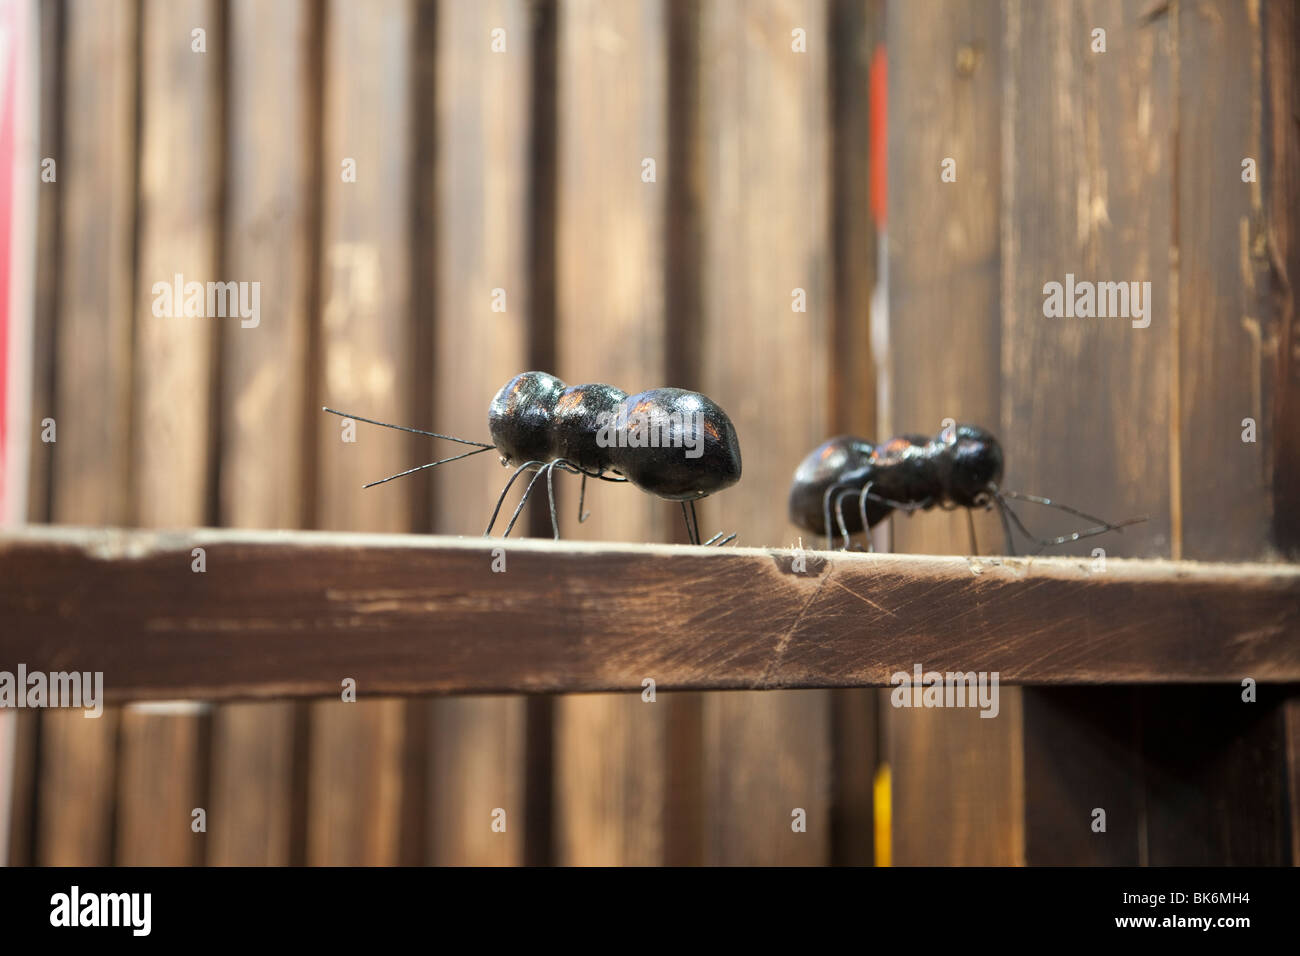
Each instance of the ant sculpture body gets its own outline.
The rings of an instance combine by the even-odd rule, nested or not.
[[[828,549],[833,547],[835,528],[842,535],[847,549],[851,534],[868,530],[896,511],[907,513],[934,508],[997,508],[1004,530],[1008,555],[1015,555],[1012,526],[1041,549],[1112,531],[1147,519],[1143,516],[1112,523],[1042,497],[1001,489],[1004,462],[1002,448],[992,433],[975,425],[951,425],[934,438],[908,434],[877,445],[853,436],[838,436],[823,443],[806,456],[796,470],[789,496],[789,517],[800,528],[826,536]],[[1031,534],[1007,502],[1010,498],[1052,507],[1095,523],[1089,528],[1052,539],[1040,539]],[[858,508],[846,515],[844,502],[856,498]]]
[[[676,388],[656,388],[630,396],[613,386],[598,384],[569,386],[549,373],[532,371],[518,374],[500,389],[489,406],[490,444],[350,415],[327,407],[322,410],[359,421],[474,446],[474,450],[431,462],[367,484],[366,488],[429,468],[496,449],[504,466],[515,468],[499,497],[484,535],[490,535],[507,493],[522,472],[534,471],[503,535],[508,536],[539,479],[545,474],[554,538],[559,538],[552,478],[556,469],[582,476],[578,520],[588,517],[583,511],[586,478],[629,483],[652,495],[681,503],[689,542],[701,544],[694,502],[733,485],[741,478],[741,455],[735,428],[722,408],[703,394]],[[717,534],[703,544],[725,544],[736,537]]]

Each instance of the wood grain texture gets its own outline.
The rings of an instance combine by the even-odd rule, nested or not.
[[[1174,254],[1178,171],[1175,53],[1168,18],[1143,24],[1140,3],[1096,2],[1076,8],[1007,5],[1006,164],[1002,374],[1008,487],[1051,496],[1095,514],[1116,518],[1145,513],[1152,519],[1141,525],[1063,549],[1081,555],[1099,547],[1109,556],[1177,556],[1183,528],[1179,463],[1179,335],[1200,355],[1204,336],[1188,333]],[[1145,862],[1141,841],[1146,824],[1139,696],[1110,691],[1089,695],[1026,690],[1024,708],[1027,863],[1133,863]],[[1086,281],[1150,282],[1149,328],[1138,328],[1121,318],[1048,318],[1043,315],[1043,283],[1064,281],[1067,273]],[[1045,533],[1064,533],[1076,518],[1018,509]],[[1092,52],[1092,26],[1106,26],[1106,52]],[[1106,833],[1090,830],[1096,807],[1107,812]],[[1203,443],[1205,421],[1187,447]],[[1077,758],[1063,768],[1059,756],[1063,751]],[[1205,482],[1205,469],[1196,468],[1194,481]],[[1194,269],[1208,272],[1208,260],[1200,259]]]
[[[416,336],[410,301],[411,37],[415,11],[409,0],[387,0],[364,5],[332,1],[325,12],[322,173],[321,400],[332,407],[387,422],[411,423],[413,383],[421,358],[413,347]],[[399,861],[408,711],[402,702],[378,699],[380,690],[362,675],[343,669],[331,674],[331,701],[312,705],[309,756],[307,862],[314,864],[385,864]],[[417,488],[409,480],[363,490],[363,484],[423,461],[428,441],[358,422],[354,442],[345,442],[344,423],[333,415],[317,415],[319,481],[316,522],[319,527],[379,531],[410,530]],[[357,679],[356,703],[341,702],[341,684],[345,678]],[[344,181],[345,160],[355,160],[355,181]]]
[[[28,866],[34,864],[38,749],[38,719],[35,713],[17,713],[10,711],[0,714],[0,755],[11,769],[0,784],[7,791],[0,794],[0,807],[4,807],[7,832],[0,834],[0,842],[5,848],[0,863],[11,866]]]
[[[796,535],[787,522],[783,498],[796,462],[826,436],[831,333],[830,168],[827,92],[830,71],[827,6],[822,1],[799,2],[715,3],[701,11],[700,76],[704,214],[702,390],[725,408],[745,442],[744,482],[706,502],[701,510],[703,533],[740,531],[740,544],[793,545]],[[714,697],[704,705],[706,789],[709,817],[707,863],[818,863],[829,860],[830,768],[830,700],[825,694]],[[791,811],[798,806],[807,812],[808,832],[791,833]],[[795,29],[806,31],[806,53],[793,50]],[[806,311],[794,311],[796,288],[806,296]]]
[[[890,55],[889,108],[888,352],[883,358],[887,387],[881,410],[881,438],[900,433],[937,434],[945,418],[999,427],[1000,419],[1002,116],[1003,53],[1001,13],[987,4],[890,4],[886,19]],[[896,710],[882,695],[883,737],[891,770],[893,864],[1016,864],[1023,858],[1023,794],[1018,773],[1021,732],[1017,689],[1007,689],[998,719],[970,719],[970,714],[940,710]],[[965,514],[936,512],[890,522],[893,550],[935,554],[972,552]],[[986,553],[1003,552],[997,518],[983,513],[974,516],[978,546]],[[942,182],[942,162],[955,160],[956,183]],[[913,661],[930,667],[930,657],[918,656]]]
[[[338,695],[340,675],[357,676],[362,693],[639,690],[646,671],[661,674],[660,689],[758,689],[887,685],[892,674],[919,661],[936,670],[998,670],[1004,683],[1188,683],[1253,677],[1263,683],[1300,679],[1296,566],[1111,560],[1102,574],[1091,571],[1091,559],[1014,559],[811,553],[806,574],[789,574],[790,552],[520,540],[511,545],[508,573],[491,572],[493,543],[440,537],[205,531],[165,533],[33,528],[0,537],[0,568],[17,586],[0,597],[9,627],[0,638],[0,654],[50,671],[73,659],[81,669],[105,670],[107,700]],[[201,582],[184,560],[195,545],[206,548],[210,570]]]
[[[1257,182],[1243,183],[1242,159],[1252,157],[1258,165],[1264,153],[1261,6],[1254,0],[1236,0],[1226,4],[1182,4],[1168,18],[1141,32],[1168,42],[1172,28],[1179,68],[1176,103],[1169,103],[1166,90],[1154,89],[1152,116],[1177,120],[1176,190],[1177,306],[1177,447],[1172,450],[1180,457],[1181,547],[1171,555],[1202,560],[1254,560],[1268,556],[1272,498],[1272,460],[1282,422],[1271,421],[1282,329],[1268,277],[1270,256],[1261,182],[1269,173],[1257,171]],[[1160,165],[1143,150],[1158,175],[1159,194],[1169,195],[1172,176],[1162,149]],[[1126,208],[1146,207],[1154,190],[1135,192]],[[1242,442],[1243,419],[1257,422],[1257,441]],[[1213,469],[1202,466],[1208,441],[1218,449]],[[1207,61],[1220,64],[1214,72],[1202,69]]]
[[[1300,866],[1300,697],[1293,694],[1288,698],[1283,707],[1285,769],[1287,810],[1289,821],[1291,866]]]
[[[64,191],[55,184],[45,184],[37,193],[31,373],[31,402],[32,424],[28,441],[26,518],[32,522],[45,522],[51,519],[52,460],[57,444],[45,443],[39,423],[55,414],[55,347],[61,289],[60,262]],[[39,5],[39,156],[61,162],[65,154],[63,117],[66,93],[65,49],[67,16],[64,0],[56,0]]]
[[[109,707],[99,719],[86,719],[80,711],[50,711],[40,714],[40,754],[34,860],[40,866],[107,866],[113,864],[114,832],[113,828],[117,763],[116,745],[121,709]]]
[[[428,860],[440,866],[520,865],[525,859],[525,842],[529,822],[526,768],[527,721],[525,699],[478,696],[434,701],[429,757]],[[493,826],[500,818],[505,830]]]
[[[182,712],[159,712],[134,706],[124,707],[120,719],[120,761],[115,798],[116,807],[114,864],[126,866],[168,866],[201,865],[206,858],[207,832],[195,830],[197,808],[207,811],[208,779],[206,770],[209,753],[210,714],[204,705],[181,703]]]
[[[155,283],[219,281],[219,208],[223,148],[219,65],[224,41],[218,7],[209,0],[144,0],[140,10],[140,143],[134,336],[134,405],[131,423],[131,509],[136,523],[146,526],[184,526],[211,521],[213,391],[219,323],[230,319],[186,315],[182,303],[172,302],[177,315],[155,314]],[[193,713],[124,712],[120,725],[116,859],[122,862],[178,865],[202,861],[203,835],[189,831],[190,813],[200,804],[199,770],[207,756],[197,750],[206,731],[203,718]],[[205,29],[207,53],[192,50],[194,29]]]
[[[65,3],[64,112],[82,119],[66,125],[58,164],[61,210],[56,328],[54,332],[54,413],[61,440],[45,447],[50,455],[49,518],[57,523],[126,524],[130,517],[128,474],[130,451],[133,297],[132,257],[135,214],[137,5],[107,5],[81,0]],[[115,712],[98,721],[51,714],[41,716],[34,860],[43,863],[88,864],[111,862],[112,798],[117,720]]]
[[[1257,702],[1244,702],[1240,685],[1216,687],[1142,688],[1140,694],[1142,745],[1142,791],[1145,804],[1142,839],[1143,861],[1152,866],[1203,866],[1280,865],[1291,862],[1285,735],[1284,700],[1294,688],[1260,688]]]
[[[1272,2],[1263,7],[1260,34],[1263,48],[1265,92],[1263,122],[1268,150],[1263,190],[1271,297],[1269,308],[1275,346],[1274,392],[1270,446],[1273,509],[1271,533],[1275,546],[1293,559],[1300,555],[1300,444],[1293,440],[1300,422],[1300,200],[1300,125],[1295,120],[1300,111],[1300,16],[1293,5]]]
[[[885,40],[885,0],[833,0],[829,6],[830,102],[832,117],[833,342],[829,380],[829,434],[877,435],[876,358],[871,349],[872,298],[879,282],[877,234],[881,226],[870,214],[871,148],[870,71],[872,56]],[[835,691],[832,697],[833,764],[832,861],[839,865],[872,865],[875,860],[874,780],[881,754],[875,691]]]
[[[665,230],[668,197],[680,172],[669,164],[667,131],[668,11],[663,0],[615,4],[578,0],[560,6],[558,50],[557,373],[569,383],[608,382],[630,393],[680,382],[667,379],[668,332],[664,308]],[[562,697],[555,703],[556,862],[579,865],[653,865],[663,862],[668,713],[677,702],[666,696],[647,704],[636,694]],[[576,520],[577,482],[570,476],[560,490],[563,537],[591,540],[670,541],[672,513],[661,502],[627,485],[588,481],[584,507],[592,517],[582,525]],[[654,162],[654,181],[646,182],[645,160]]]
[[[309,86],[318,33],[308,4],[291,0],[263,8],[254,2],[236,2],[229,7],[228,172],[223,279],[260,283],[260,316],[257,326],[245,328],[241,320],[228,320],[221,328],[222,361],[218,507],[221,524],[239,527],[299,527],[303,520],[306,478],[301,443],[292,440],[305,433],[308,410],[307,353],[313,218],[315,102]],[[300,807],[295,806],[295,705],[277,703],[218,708],[212,715],[212,796],[209,862],[217,865],[290,864]]]
[[[428,136],[434,153],[434,181],[416,188],[416,203],[435,235],[436,249],[429,292],[434,297],[436,322],[435,373],[427,387],[434,407],[434,430],[479,441],[487,439],[487,407],[494,393],[512,376],[528,368],[532,288],[528,268],[529,102],[532,50],[529,12],[526,3],[513,1],[478,4],[441,3],[437,10],[435,50],[427,51],[437,109]],[[525,844],[526,701],[515,697],[432,701],[429,820],[430,859],[442,865],[522,864]],[[434,470],[434,530],[447,534],[481,535],[508,474],[492,452]],[[426,460],[456,453],[448,443],[429,442]],[[507,811],[506,833],[491,830],[491,812],[498,807]],[[492,52],[492,30],[505,29],[505,52]],[[492,311],[496,289],[505,290],[505,312]]]

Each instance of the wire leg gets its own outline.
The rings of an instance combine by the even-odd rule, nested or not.
[[[532,492],[533,488],[543,473],[549,473],[546,466],[542,466],[533,476],[520,499],[508,525],[503,534],[503,538],[508,537],[525,505]]]
[[[1004,549],[1007,556],[1015,556],[1016,554],[1011,526],[1008,520],[1006,507],[1002,498],[1000,495],[995,495],[994,499],[1004,531]]]
[[[487,528],[484,533],[484,538],[490,535],[505,498],[514,482],[522,472],[533,466],[543,465],[543,462],[534,460],[525,463],[519,466],[510,477],[498,498]]]
[[[842,482],[830,485],[823,494],[823,514],[826,537],[826,550],[834,550],[834,527],[831,520],[831,514],[832,508],[831,501],[833,494],[847,488],[855,487],[848,483]]]
[[[967,507],[966,514],[969,534],[971,547],[971,553],[974,557],[979,555],[979,550],[973,518],[972,510]]]
[[[680,503],[688,537],[688,544],[695,545],[699,543],[697,530],[692,524],[686,501],[681,501]]]
[[[580,488],[580,496],[578,506],[578,519],[579,523],[583,523],[590,517],[590,513],[584,511],[585,493],[585,489],[588,475],[584,471],[582,474]]]
[[[547,481],[547,487],[549,503],[550,515],[553,531],[553,540],[559,540],[560,536],[559,531],[554,492],[553,479],[553,474],[559,459],[546,467]]]
[[[850,487],[840,492],[835,499],[835,510],[838,527],[844,541],[844,550],[848,550],[851,540],[851,536],[847,528],[843,507],[846,498],[851,498],[858,493],[856,489]]]
[[[867,498],[874,483],[869,481],[864,487],[858,498],[859,512],[866,540],[868,552],[874,553],[874,545],[871,534],[871,529],[868,521],[866,505]]]

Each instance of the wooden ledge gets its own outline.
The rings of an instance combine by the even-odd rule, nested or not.
[[[360,696],[437,693],[640,691],[646,677],[661,690],[883,686],[898,671],[996,671],[1006,684],[1300,681],[1300,565],[1232,565],[1113,559],[1094,572],[1090,558],[1003,559],[805,552],[806,571],[792,571],[793,551],[394,535],[206,530],[167,532],[35,527],[0,534],[0,671],[102,671],[107,700],[257,698],[338,695],[344,678],[355,678]],[[194,548],[204,548],[205,573],[191,570]]]

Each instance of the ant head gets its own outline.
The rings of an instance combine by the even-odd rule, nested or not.
[[[1003,454],[997,439],[987,430],[971,425],[958,425],[949,446],[951,469],[949,481],[949,498],[960,507],[982,507],[989,503],[992,492],[1000,483],[1003,475]]]
[[[551,420],[556,400],[566,387],[561,380],[545,372],[530,371],[517,375],[504,385],[492,400],[489,410],[489,428],[493,443],[502,454],[504,465],[515,466],[531,461],[548,461],[553,458]]]

